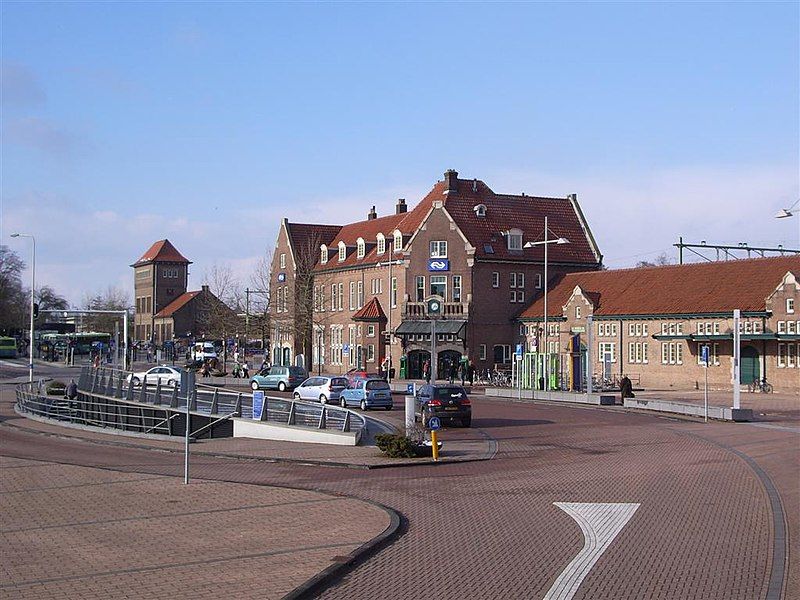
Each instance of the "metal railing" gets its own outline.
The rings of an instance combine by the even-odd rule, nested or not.
[[[50,419],[97,427],[108,427],[145,433],[159,433],[169,435],[184,435],[187,402],[192,424],[195,428],[190,437],[213,437],[216,426],[219,438],[220,424],[234,417],[253,418],[253,398],[251,393],[233,392],[198,385],[190,394],[181,393],[178,385],[169,385],[145,380],[134,386],[132,374],[110,366],[97,368],[87,366],[82,369],[78,382],[78,394],[74,400],[48,395],[41,382],[20,384],[17,388],[17,407],[22,412]],[[367,424],[363,416],[347,409],[275,397],[266,397],[259,420],[291,426],[348,432],[364,429]]]

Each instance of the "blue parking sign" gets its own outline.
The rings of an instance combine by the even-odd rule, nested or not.
[[[701,348],[701,359],[703,363],[707,366],[708,366],[709,362],[709,346],[704,344]]]
[[[439,417],[430,417],[428,421],[428,426],[430,430],[435,431],[441,428],[441,421]]]
[[[263,409],[265,396],[264,391],[253,391],[253,405],[252,418],[257,420],[261,420]]]

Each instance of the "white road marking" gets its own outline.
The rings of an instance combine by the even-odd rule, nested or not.
[[[569,600],[574,596],[582,582],[596,562],[635,513],[640,504],[636,503],[567,503],[557,502],[553,504],[562,509],[576,521],[582,530],[585,540],[584,546],[557,579],[545,596],[543,600]]]
[[[23,364],[0,360],[0,365],[15,368],[28,369],[30,365],[26,364]]]

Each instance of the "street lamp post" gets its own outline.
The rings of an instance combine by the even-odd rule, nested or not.
[[[10,237],[23,237],[30,238],[32,242],[31,284],[30,315],[29,364],[29,382],[33,383],[34,355],[34,314],[35,292],[35,267],[36,255],[35,238],[32,234],[14,233]]]
[[[789,218],[793,216],[798,216],[798,224],[800,228],[800,198],[795,203],[788,208],[784,208],[779,211],[774,217],[780,219],[785,218]]]
[[[549,388],[549,359],[548,355],[549,351],[548,340],[549,336],[548,325],[548,300],[547,296],[548,292],[548,247],[550,243],[561,244],[566,244],[571,243],[565,238],[561,237],[549,239],[548,217],[544,216],[544,240],[533,242],[527,242],[523,248],[531,248],[540,245],[544,245],[544,279],[543,283],[544,303],[544,314],[543,318],[544,330],[544,335],[545,371],[545,381],[544,385],[545,389]]]
[[[393,306],[392,269],[392,265],[401,265],[404,261],[397,259],[386,262],[380,262],[375,266],[380,267],[388,265],[389,269],[389,284],[388,288],[389,293],[388,312],[387,316],[388,320],[387,326],[388,332],[387,355],[388,359],[387,374],[387,383],[391,383],[392,353],[391,345],[392,333],[392,310]]]

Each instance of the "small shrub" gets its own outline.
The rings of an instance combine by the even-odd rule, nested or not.
[[[404,436],[395,434],[380,434],[375,437],[378,448],[389,457],[394,458],[413,458],[418,456],[416,444],[410,439]]]

